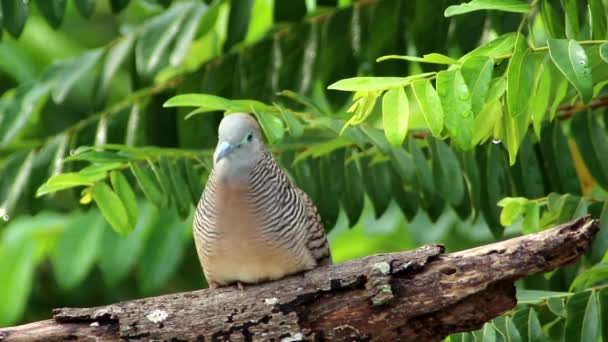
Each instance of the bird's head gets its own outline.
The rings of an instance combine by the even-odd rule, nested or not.
[[[214,166],[225,170],[226,171],[230,170],[234,172],[250,166],[255,165],[261,156],[264,146],[259,125],[252,116],[246,113],[236,113],[225,116],[222,120],[219,126],[218,137],[218,144],[214,153]]]

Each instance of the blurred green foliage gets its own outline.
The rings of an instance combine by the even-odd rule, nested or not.
[[[600,218],[602,227],[588,256],[573,265],[518,282],[519,306],[475,332],[450,336],[451,341],[516,341],[557,340],[608,341],[608,271],[608,118],[606,85],[608,81],[607,1],[601,0],[475,0],[465,3],[455,0],[284,1],[58,0],[38,1],[0,0],[0,327],[49,317],[52,307],[100,305],[127,299],[205,287],[191,237],[191,218],[210,169],[217,126],[224,112],[247,111],[255,113],[278,161],[317,204],[328,231],[334,262],[376,253],[405,250],[436,241],[453,251],[536,231],[587,214]]]

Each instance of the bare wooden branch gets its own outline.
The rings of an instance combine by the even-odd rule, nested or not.
[[[548,271],[575,261],[587,251],[598,228],[598,221],[587,218],[581,218],[549,230],[443,256],[443,246],[430,245],[406,252],[376,255],[314,270],[277,281],[247,287],[242,291],[234,287],[188,292],[130,301],[94,308],[56,308],[54,319],[0,330],[0,341],[57,341],[61,340],[96,341],[138,340],[191,341],[284,341],[317,340],[438,341],[452,333],[477,329],[485,323],[516,305],[514,281],[531,274]]]

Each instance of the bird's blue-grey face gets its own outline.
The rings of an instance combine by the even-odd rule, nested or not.
[[[241,166],[245,166],[254,162],[259,156],[259,152],[263,145],[261,139],[259,126],[250,114],[243,113],[238,113],[225,116],[220,123],[218,134],[219,137],[217,146],[214,155],[214,163],[216,165],[222,161],[226,161],[230,164],[236,167]]]

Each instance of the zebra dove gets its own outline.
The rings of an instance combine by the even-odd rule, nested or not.
[[[254,283],[276,279],[332,262],[329,247],[321,220],[316,208],[306,193],[293,184],[275,162],[264,144],[259,125],[248,113],[235,113],[224,117],[219,126],[219,141],[213,157],[214,165],[196,210],[194,221],[194,237],[198,255],[209,286],[213,288],[234,283]]]

